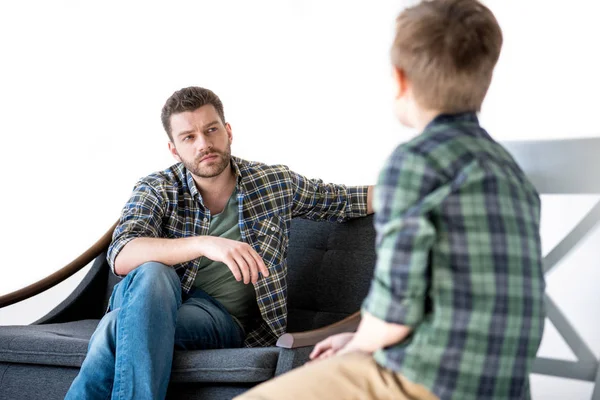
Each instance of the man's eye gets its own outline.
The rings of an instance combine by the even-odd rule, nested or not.
[[[192,136],[190,135],[186,136],[183,138],[183,140],[184,142],[192,139]]]
[[[208,131],[210,133],[217,131],[217,128],[215,127],[211,127],[213,128],[209,128]]]

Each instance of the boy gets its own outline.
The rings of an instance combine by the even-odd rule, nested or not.
[[[423,133],[394,150],[382,171],[375,194],[375,200],[378,259],[370,292],[363,305],[363,318],[357,332],[333,336],[316,345],[310,358],[325,360],[312,363],[248,392],[242,399],[519,399],[530,398],[528,373],[542,336],[544,320],[543,299],[544,283],[539,232],[540,202],[538,194],[510,155],[481,128],[476,115],[485,97],[502,44],[502,33],[491,11],[475,0],[434,0],[421,3],[402,12],[398,18],[391,54],[396,92],[395,109],[400,122]]]

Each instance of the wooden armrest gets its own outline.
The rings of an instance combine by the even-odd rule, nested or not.
[[[111,241],[113,232],[117,224],[118,220],[101,238],[88,249],[74,260],[61,269],[41,280],[26,287],[2,296],[0,296],[0,308],[5,307],[34,296],[58,284],[73,275],[87,265],[107,249]]]
[[[276,344],[277,347],[288,348],[295,348],[315,345],[320,341],[332,335],[347,332],[355,332],[357,329],[361,319],[360,310],[346,318],[333,324],[317,329],[303,332],[283,334],[278,340]]]

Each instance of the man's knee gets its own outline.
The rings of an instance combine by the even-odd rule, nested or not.
[[[158,262],[150,261],[152,262],[147,262],[141,265],[133,271],[131,273],[135,274],[135,278],[138,280],[145,279],[155,282],[163,280],[170,281],[179,284],[179,278],[177,274],[173,268],[164,264]]]
[[[145,293],[154,294],[162,296],[165,295],[170,296],[175,295],[175,298],[180,301],[181,297],[181,284],[178,276],[173,268],[158,262],[148,262],[141,265],[137,268],[129,273],[127,277],[130,280],[127,285],[128,290],[140,290]]]

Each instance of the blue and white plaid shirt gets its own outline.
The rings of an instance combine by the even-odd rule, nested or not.
[[[261,277],[255,285],[256,296],[262,319],[260,325],[246,336],[246,345],[250,347],[273,345],[279,336],[285,333],[287,321],[287,266],[286,259],[291,219],[295,217],[342,222],[350,218],[361,217],[367,215],[367,186],[347,187],[343,185],[325,184],[320,180],[311,180],[293,172],[283,165],[269,166],[232,157],[232,166],[237,178],[237,194],[239,206],[239,225],[243,241],[251,245],[263,259],[269,271],[269,277]],[[209,234],[210,212],[204,205],[191,174],[182,164],[178,163],[163,171],[152,174],[140,180],[135,187],[131,197],[125,206],[108,252],[108,261],[113,271],[116,257],[128,242],[138,237],[179,238]],[[200,257],[190,261],[173,266],[180,277],[183,291],[188,292],[192,289],[198,269]]]

